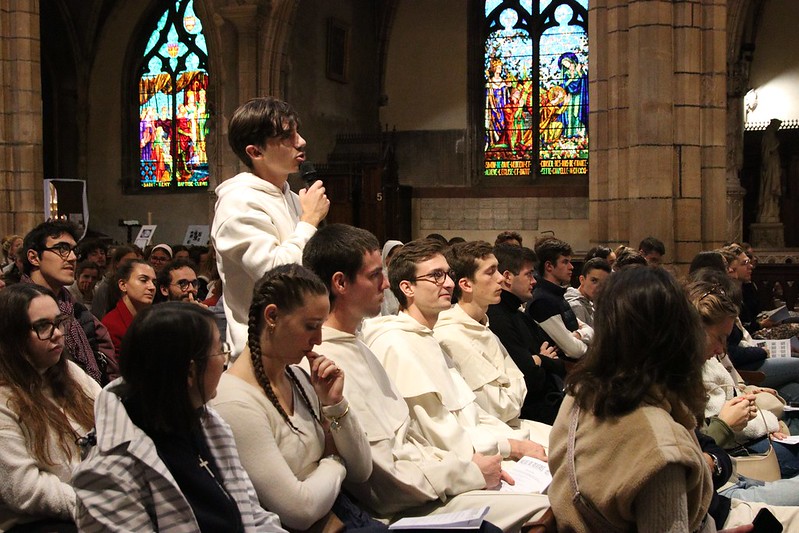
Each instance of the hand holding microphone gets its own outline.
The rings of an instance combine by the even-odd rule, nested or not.
[[[316,180],[316,171],[311,162],[305,161],[300,164],[300,173],[303,180],[306,184],[306,188],[299,191],[299,197],[302,213],[300,220],[317,227],[327,215],[330,205],[330,201],[325,193],[325,188],[321,180]]]

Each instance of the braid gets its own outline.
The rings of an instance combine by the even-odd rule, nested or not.
[[[322,424],[321,415],[317,416],[315,411],[309,398],[306,393],[305,389],[301,385],[297,377],[293,371],[287,366],[285,369],[286,374],[296,387],[300,394],[304,402],[313,416],[316,421],[321,425]]]
[[[266,273],[255,285],[252,302],[249,310],[248,325],[248,343],[256,379],[270,401],[288,425],[295,431],[299,431],[292,423],[279,401],[264,370],[260,342],[260,334],[263,329],[263,313],[267,305],[274,304],[283,312],[290,313],[295,309],[303,305],[306,294],[327,295],[327,289],[315,274],[301,265],[293,264],[278,266]],[[305,390],[299,383],[295,374],[286,368],[290,380],[298,389],[303,400],[316,420],[321,424],[321,417],[317,418],[316,413]]]
[[[257,309],[263,309],[263,303],[266,299],[264,293],[255,293],[251,307],[251,311],[248,322],[248,343],[251,354],[251,359],[254,369],[256,379],[270,401],[280,414],[284,420],[294,431],[298,431],[281,405],[264,371],[258,332],[259,312],[253,313],[252,310]]]

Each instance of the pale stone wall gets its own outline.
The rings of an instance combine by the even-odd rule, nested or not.
[[[39,17],[39,2],[35,0],[0,0],[0,236],[13,233],[23,234],[43,220],[43,180],[41,79]]]
[[[619,242],[636,243],[648,235],[659,237],[666,245],[668,261],[686,265],[699,250],[717,247],[725,240],[726,228],[725,136],[726,128],[726,0],[672,2],[663,0],[621,1],[591,3],[589,17],[592,64],[589,81],[592,98],[590,133],[592,139],[589,213],[592,243]]]

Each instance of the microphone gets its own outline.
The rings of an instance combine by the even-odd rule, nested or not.
[[[317,176],[317,172],[312,162],[306,160],[301,163],[299,167],[299,171],[301,178],[305,184],[306,189],[312,185],[318,178]]]

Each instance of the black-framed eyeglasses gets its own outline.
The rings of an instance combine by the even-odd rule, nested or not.
[[[70,245],[69,243],[64,242],[60,242],[50,247],[46,247],[42,250],[53,252],[60,256],[61,260],[68,260],[71,253],[76,253],[77,246]]]
[[[182,279],[170,285],[177,285],[180,289],[180,290],[184,292],[188,290],[190,286],[195,289],[197,289],[199,285],[199,279],[189,280]]]
[[[36,321],[31,324],[31,330],[35,332],[39,340],[51,340],[56,328],[60,329],[64,333],[70,326],[73,316],[65,314],[62,314],[57,316],[54,320],[41,319]]]
[[[224,341],[221,345],[221,349],[219,353],[210,354],[209,357],[223,356],[224,363],[223,367],[225,370],[228,368],[232,351],[231,345]]]
[[[417,276],[413,281],[418,281],[422,280],[431,282],[439,286],[443,286],[447,277],[448,277],[454,281],[456,278],[456,273],[452,270],[445,271],[441,270],[434,270],[429,273]]]

